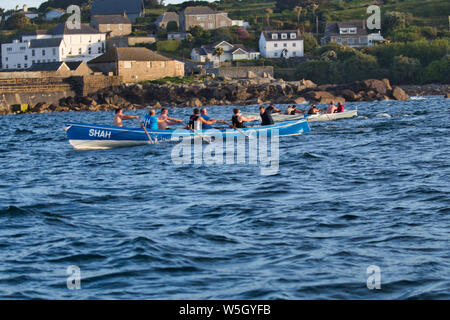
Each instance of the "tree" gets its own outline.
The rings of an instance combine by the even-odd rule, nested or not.
[[[19,13],[17,14],[13,14],[6,22],[6,28],[10,29],[11,30],[23,29],[24,28],[28,25],[30,24],[30,20],[23,14]]]
[[[300,18],[303,8],[300,6],[296,6],[294,9],[294,11],[297,15],[297,23],[299,26],[300,22]]]
[[[167,32],[178,32],[179,30],[179,29],[178,25],[176,21],[172,21],[168,22],[168,23],[166,28]]]
[[[304,33],[303,35],[304,47],[304,51],[308,53],[310,53],[312,52],[319,46],[317,41],[314,35],[310,33]]]
[[[415,58],[410,58],[402,55],[394,57],[394,59],[391,70],[391,74],[390,79],[393,83],[398,84],[408,84],[414,82],[416,78],[417,74],[421,68],[421,65],[419,60]]]
[[[393,32],[392,31],[405,28],[409,22],[411,18],[410,14],[403,13],[401,12],[392,11],[384,14],[383,19],[382,27],[384,32],[389,33]]]
[[[218,58],[220,64],[220,59],[221,57],[225,52],[223,48],[221,47],[216,47],[213,52],[213,55],[218,57]]]

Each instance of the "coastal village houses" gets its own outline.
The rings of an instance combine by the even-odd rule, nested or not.
[[[301,34],[299,30],[273,30],[269,31],[262,31],[259,42],[259,47],[261,54],[264,58],[285,58],[287,59],[295,57],[304,57],[304,48],[303,39]]]
[[[122,15],[125,13],[131,22],[135,22],[137,18],[144,16],[144,4],[143,0],[93,0],[91,10],[91,17],[98,15]]]
[[[383,39],[382,35],[378,32],[369,33],[365,25],[365,21],[358,21],[356,22],[331,22],[326,24],[324,36],[321,40],[322,45],[332,42],[352,47],[372,46],[376,41],[382,41]]]
[[[109,50],[104,54],[88,63],[89,67],[95,71],[107,74],[111,74],[122,77],[122,82],[135,82],[147,80],[153,80],[165,77],[184,77],[184,63],[166,57],[156,53],[146,48],[137,47],[135,48],[113,48]]]
[[[121,37],[129,35],[132,33],[132,25],[125,12],[124,14],[112,15],[95,15],[91,17],[91,21],[90,26],[102,33],[106,33],[106,38],[108,39],[117,37]]]
[[[39,13],[34,11],[31,11],[29,10],[27,5],[25,4],[21,10],[19,5],[16,5],[15,10],[10,14],[5,15],[4,18],[5,21],[9,19],[12,15],[18,14],[22,14],[26,17],[31,20],[39,17]],[[0,20],[1,22],[1,17]]]
[[[194,48],[191,53],[191,59],[196,61],[203,62],[212,62],[216,63],[228,61],[247,60],[255,60],[260,58],[260,53],[252,50],[246,49],[243,45],[239,44],[231,44],[225,41],[222,41],[212,45],[204,45],[199,48]],[[218,56],[214,55],[214,50],[220,46],[224,51],[224,55],[220,56],[220,62]]]
[[[2,69],[27,69],[35,63],[45,63],[63,61],[82,61],[86,62],[95,58],[103,54],[105,46],[105,33],[102,33],[86,24],[81,24],[81,29],[68,29],[65,23],[61,23],[54,28],[47,31],[41,31],[37,30],[29,33],[23,33],[10,43],[6,43],[1,45],[2,55]]]
[[[217,29],[223,27],[230,27],[236,25],[243,25],[243,21],[233,20],[228,17],[228,13],[224,12],[217,12],[211,8],[206,6],[199,6],[197,7],[187,7],[180,13],[179,20],[179,25],[182,30],[187,31],[193,27],[198,25],[199,26],[206,30],[210,30]]]

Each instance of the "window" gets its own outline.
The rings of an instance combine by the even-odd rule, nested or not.
[[[278,34],[272,34],[272,38],[273,40],[277,40],[278,38]]]
[[[274,45],[275,48],[278,48],[278,44],[276,42]]]
[[[123,67],[128,69],[132,67],[131,61],[124,61],[123,63]]]
[[[91,47],[88,47],[88,54],[91,54],[92,52],[92,51]]]
[[[287,39],[287,34],[285,33],[284,32],[281,36],[282,39]]]
[[[38,58],[37,63],[40,63],[40,60]]]
[[[25,63],[24,66],[24,68],[28,68],[28,64]]]
[[[17,64],[17,68],[21,68],[21,64]]]
[[[20,49],[22,51],[23,51],[27,48],[25,46],[21,46]]]
[[[102,51],[102,50],[99,46],[98,48],[98,53],[101,53]]]
[[[363,37],[360,37],[359,39],[359,43],[362,44],[366,44],[367,42],[367,38]]]
[[[8,47],[7,50],[7,52],[12,52],[12,48],[10,47]]]
[[[32,60],[32,64],[36,63],[35,62],[35,60]]]
[[[296,33],[291,33],[290,36],[291,39],[296,39],[297,37]]]
[[[291,45],[294,47],[296,47],[296,42],[295,42]]]
[[[35,55],[35,50],[33,48],[32,53],[33,58]]]
[[[5,61],[8,61],[8,57],[5,57]]]
[[[278,57],[278,53],[276,51],[274,54],[275,57]]]
[[[42,51],[42,56],[45,56],[46,53],[44,48]]]
[[[5,67],[5,69],[8,69],[8,64],[6,64]]]
[[[111,24],[107,24],[107,31],[111,31]]]
[[[209,23],[208,25],[210,29],[213,29],[214,28],[214,24],[213,23]]]
[[[53,48],[52,51],[54,57],[57,53],[56,48]]]
[[[354,34],[358,33],[357,32],[357,29],[355,28],[351,28],[350,30],[349,28],[349,33]]]
[[[123,24],[119,24],[119,30],[123,30]]]
[[[355,42],[355,38],[350,37],[349,39],[348,37],[348,43],[350,44],[354,44]]]
[[[53,62],[56,62],[58,60],[54,59],[53,58]]]
[[[283,44],[285,48],[287,47],[287,43],[285,43]]]
[[[337,39],[336,37],[336,42],[340,44],[342,43],[342,40],[339,36]]]
[[[24,60],[27,61],[28,60],[28,56],[26,55],[24,55]]]
[[[296,56],[297,55],[296,52],[297,51],[293,51],[293,56]]]
[[[207,17],[205,16],[197,16],[197,21],[206,21],[207,19]]]
[[[78,54],[82,54],[82,49],[80,47],[78,50]]]

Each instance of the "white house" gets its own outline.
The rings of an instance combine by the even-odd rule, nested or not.
[[[219,62],[219,58],[213,54],[216,48],[220,47],[224,50],[224,54],[220,58],[220,62],[230,61],[245,60],[255,60],[260,58],[260,53],[246,48],[241,44],[231,44],[226,41],[222,41],[211,45],[204,45],[199,48],[194,48],[191,53],[191,59],[196,61],[205,62]]]
[[[61,18],[65,13],[65,10],[61,9],[51,9],[45,13],[45,20],[49,21]]]
[[[101,33],[85,24],[82,24],[80,29],[68,29],[65,24],[61,24],[48,31],[35,31],[28,33],[24,33],[10,43],[6,43],[1,45],[2,57],[2,65],[3,69],[27,69],[34,63],[45,63],[61,61],[82,61],[87,62],[101,55],[105,49],[105,34]]]
[[[299,30],[287,30],[277,31],[274,30],[270,31],[262,31],[259,42],[259,47],[261,54],[264,58],[283,58],[304,57],[304,48],[303,39],[301,34]]]

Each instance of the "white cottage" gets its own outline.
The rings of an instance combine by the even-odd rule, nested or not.
[[[264,58],[285,58],[287,59],[295,57],[304,57],[304,48],[303,39],[301,34],[299,30],[284,30],[278,31],[273,30],[269,31],[262,31],[259,42],[259,47],[261,54]]]
[[[220,58],[220,62],[230,61],[247,60],[255,60],[260,58],[260,53],[246,48],[241,44],[231,44],[226,41],[222,41],[216,43],[212,45],[204,45],[199,48],[194,48],[191,53],[191,59],[202,62],[219,62],[218,57],[213,54],[214,50],[219,47],[220,47],[224,50],[224,54]]]

